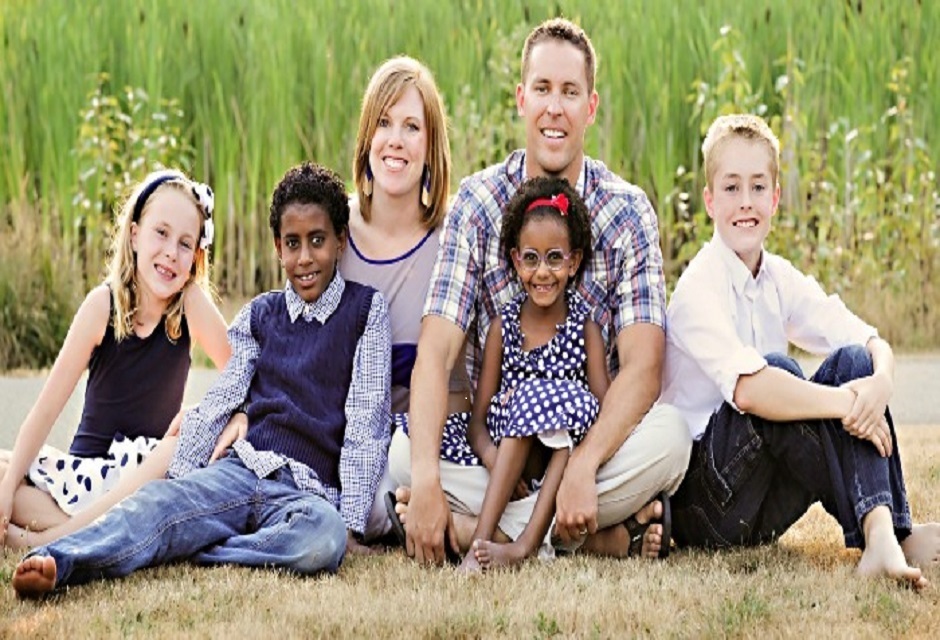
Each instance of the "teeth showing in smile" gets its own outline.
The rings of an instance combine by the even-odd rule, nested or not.
[[[554,129],[543,129],[542,132],[546,137],[556,139],[564,138],[566,134],[562,131]]]
[[[313,282],[316,278],[316,274],[305,274],[307,275],[298,276],[298,279],[300,282],[307,283]]]
[[[176,274],[172,271],[160,265],[156,265],[155,269],[156,269],[157,273],[163,277],[169,279],[175,278]]]
[[[745,220],[741,220],[733,223],[734,226],[738,227],[749,228],[757,226],[757,221],[754,219],[747,219]]]
[[[398,169],[402,168],[407,164],[403,159],[387,157],[382,160],[386,166],[392,169]]]

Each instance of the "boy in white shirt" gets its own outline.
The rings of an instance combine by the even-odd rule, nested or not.
[[[779,202],[778,168],[779,142],[765,122],[755,115],[720,116],[711,126],[703,144],[706,179],[704,201],[716,232],[682,274],[667,310],[667,345],[662,400],[683,411],[694,441],[689,470],[672,502],[674,540],[680,545],[719,547],[759,544],[775,540],[818,499],[842,526],[847,547],[864,548],[857,570],[861,575],[886,575],[920,589],[928,584],[919,567],[936,566],[940,549],[940,524],[912,525],[893,425],[886,406],[892,394],[894,361],[891,347],[869,326],[848,310],[837,295],[827,296],[813,277],[805,276],[784,259],[762,249]],[[786,355],[789,342],[810,352],[829,356],[807,382],[798,364]]]

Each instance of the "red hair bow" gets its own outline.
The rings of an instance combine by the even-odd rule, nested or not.
[[[527,213],[540,206],[548,206],[556,209],[560,212],[562,216],[567,216],[569,207],[569,201],[564,193],[560,193],[549,198],[537,198],[528,205],[525,211]]]

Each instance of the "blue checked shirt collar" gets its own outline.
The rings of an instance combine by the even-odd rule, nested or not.
[[[322,325],[332,315],[337,308],[345,288],[345,282],[337,269],[331,282],[319,298],[309,303],[304,301],[296,292],[289,281],[285,284],[285,296],[288,313],[292,323],[296,322],[298,317],[302,316],[307,323],[316,318]]]

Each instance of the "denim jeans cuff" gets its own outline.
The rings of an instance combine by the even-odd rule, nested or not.
[[[858,528],[852,531],[844,531],[845,545],[850,548],[864,548],[864,539],[861,528],[864,517],[873,509],[882,505],[887,506],[891,512],[893,526],[896,531],[905,532],[910,532],[912,528],[912,520],[908,510],[896,511],[894,507],[894,502],[890,492],[882,492],[863,499],[854,507],[858,524]]]

